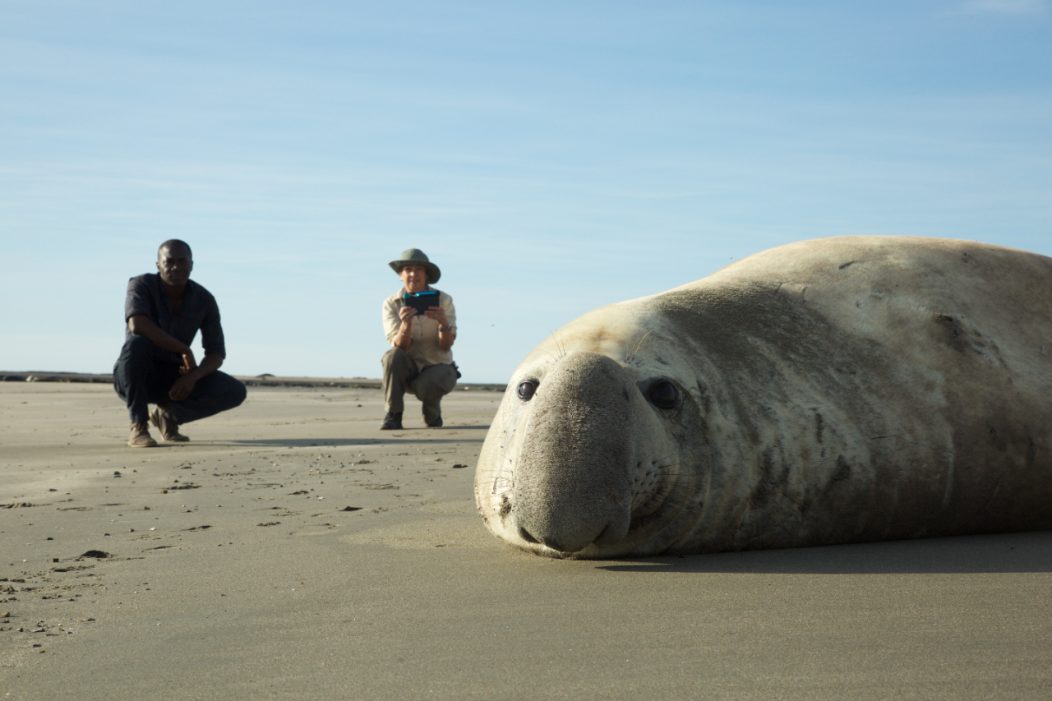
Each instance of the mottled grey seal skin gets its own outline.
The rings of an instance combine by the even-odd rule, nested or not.
[[[946,535],[1052,528],[1052,258],[964,241],[898,237],[845,237],[801,242],[756,254],[697,282],[661,294],[602,307],[568,324],[534,350],[515,371],[483,446],[476,475],[475,502],[489,530],[513,545],[548,556],[594,558],[775,548]]]

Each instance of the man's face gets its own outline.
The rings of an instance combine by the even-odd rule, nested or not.
[[[427,286],[427,272],[425,266],[419,265],[406,265],[401,268],[400,275],[406,292],[415,293],[426,290]]]
[[[161,248],[158,254],[157,268],[163,282],[169,286],[180,287],[184,286],[188,281],[193,265],[191,254],[185,246],[174,245],[169,247]]]

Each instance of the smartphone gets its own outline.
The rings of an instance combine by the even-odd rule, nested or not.
[[[417,310],[417,314],[425,314],[428,308],[439,306],[439,292],[432,290],[427,290],[417,293],[403,293],[403,301],[405,306],[409,306]]]

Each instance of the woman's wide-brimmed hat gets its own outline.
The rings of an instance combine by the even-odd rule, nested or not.
[[[437,282],[441,276],[441,272],[437,265],[431,262],[425,253],[419,249],[415,248],[405,249],[397,260],[390,261],[389,265],[395,272],[400,274],[403,267],[410,265],[420,265],[424,266],[427,272],[428,280],[429,284]]]

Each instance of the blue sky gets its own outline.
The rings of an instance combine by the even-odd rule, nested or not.
[[[123,298],[127,277],[152,270],[157,244],[170,237],[184,238],[195,248],[195,279],[216,294],[223,312],[230,373],[378,377],[383,341],[379,303],[399,285],[386,263],[408,246],[422,247],[444,270],[440,287],[456,300],[460,331],[455,353],[468,382],[504,381],[529,350],[556,328],[593,307],[686,283],[761,249],[800,239],[843,234],[905,234],[973,239],[1052,254],[1052,8],[1047,0],[573,2],[403,1],[198,2],[0,0],[0,232],[5,268],[0,287],[0,369],[108,372],[123,340]]]

